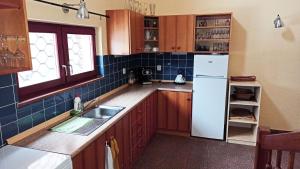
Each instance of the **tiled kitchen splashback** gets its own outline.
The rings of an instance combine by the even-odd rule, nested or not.
[[[136,57],[122,56],[123,57],[105,56],[99,58],[99,67],[100,71],[104,76],[104,78],[80,87],[74,88],[54,96],[49,97],[27,106],[21,108],[17,108],[18,97],[17,94],[17,89],[16,74],[0,76],[0,120],[0,146],[3,145],[6,139],[33,127],[73,108],[73,99],[76,94],[80,94],[83,101],[91,100],[124,84],[128,81],[127,75],[123,75],[122,68],[126,68],[129,69],[136,66],[135,61]]]
[[[37,102],[21,108],[17,108],[18,100],[16,74],[0,76],[0,147],[4,144],[6,139],[33,127],[73,108],[73,99],[76,94],[80,94],[83,101],[91,100],[104,94],[127,83],[128,79],[128,71],[133,68],[141,67],[141,66],[153,69],[155,79],[162,80],[174,80],[179,69],[182,72],[188,81],[192,81],[193,67],[193,54],[182,54],[160,53],[146,53],[144,54],[140,54],[128,56],[104,56],[98,57],[98,65],[99,70],[104,76],[104,78],[80,87],[74,88],[59,94],[44,99]],[[162,71],[157,71],[156,69],[157,65],[161,65]],[[126,68],[127,74],[122,73],[122,68]]]
[[[142,54],[141,55],[141,65],[142,67],[146,67],[152,69],[154,74],[153,78],[157,80],[175,80],[176,76],[180,71],[186,79],[188,81],[192,81],[193,79],[193,74],[194,54],[192,53],[183,54],[169,53],[144,53]],[[159,64],[161,67],[161,71],[157,71],[157,67]]]

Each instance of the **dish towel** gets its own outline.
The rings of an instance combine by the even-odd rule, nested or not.
[[[105,152],[105,156],[106,154],[105,159],[105,169],[114,169],[114,165],[112,151],[108,144],[106,142]]]
[[[119,149],[117,141],[115,138],[112,138],[110,143],[111,145],[112,154],[114,165],[114,169],[120,169],[118,157],[119,155]]]

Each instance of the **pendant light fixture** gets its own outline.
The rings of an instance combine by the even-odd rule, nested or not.
[[[100,20],[101,18],[102,17],[109,18],[109,16],[98,13],[88,11],[87,7],[86,6],[86,2],[84,0],[80,0],[79,4],[69,4],[65,3],[63,4],[59,4],[43,0],[34,0],[34,1],[46,4],[53,6],[61,7],[64,13],[68,13],[70,9],[71,10],[77,11],[76,16],[77,18],[82,19],[89,19],[89,14],[100,16]],[[74,8],[74,6],[79,6],[79,8]]]
[[[79,4],[70,4],[64,3],[63,6],[64,6],[62,10],[63,10],[64,13],[68,13],[69,12],[69,8],[67,7],[75,6],[79,6],[79,9],[77,11],[76,17],[80,19],[89,19],[89,12],[87,8],[86,7],[86,2],[83,1],[85,0],[80,0]]]
[[[86,2],[85,4],[84,0],[80,0],[78,12],[77,10],[77,16],[76,14],[77,18],[82,19],[89,19],[89,12],[87,8],[86,7]]]
[[[279,14],[278,14],[275,20],[274,21],[274,25],[276,29],[279,28],[285,27],[284,26],[283,21],[282,20]]]

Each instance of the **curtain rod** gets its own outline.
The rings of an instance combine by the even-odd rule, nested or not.
[[[35,1],[47,4],[54,6],[65,8],[66,8],[77,11],[79,9],[75,8],[72,7],[59,4],[57,4],[55,3],[42,0],[33,0]],[[93,12],[89,12],[89,14],[91,14],[96,15],[102,17],[109,18],[109,16]]]

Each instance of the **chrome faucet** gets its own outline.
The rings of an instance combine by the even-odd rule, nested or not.
[[[96,99],[98,98],[94,99],[90,101],[88,101],[88,102],[85,106],[85,103],[82,103],[81,106],[81,113],[85,112],[90,106],[91,105],[95,103],[98,99]]]

